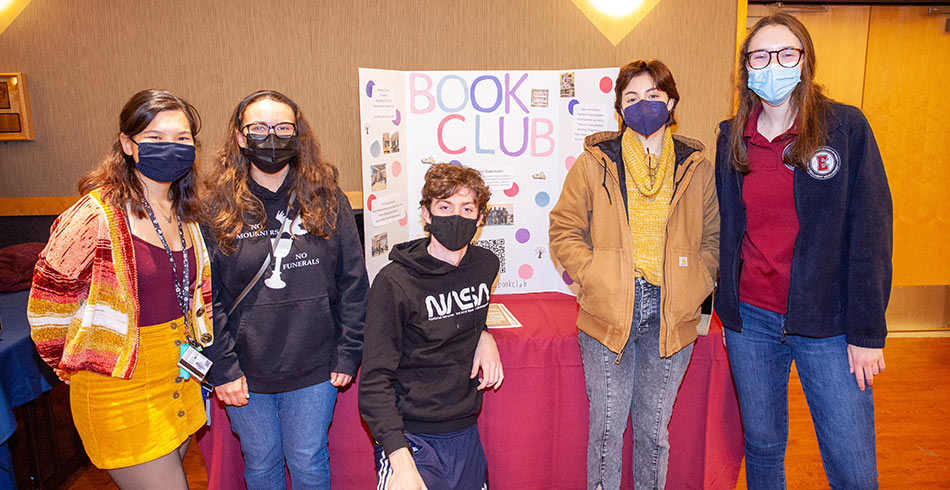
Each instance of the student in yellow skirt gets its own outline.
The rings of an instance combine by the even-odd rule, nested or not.
[[[212,343],[210,263],[197,222],[200,207],[196,194],[195,137],[201,124],[196,110],[187,102],[165,91],[147,89],[134,95],[121,110],[118,133],[110,151],[98,167],[79,181],[80,200],[58,218],[51,229],[51,237],[36,266],[28,310],[33,338],[42,357],[69,386],[72,416],[91,462],[106,471],[121,489],[184,489],[188,487],[182,463],[191,436],[206,421],[199,382],[176,365],[188,347],[197,350]]]

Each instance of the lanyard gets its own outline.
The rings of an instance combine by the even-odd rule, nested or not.
[[[188,343],[197,348],[197,342],[191,337],[188,318],[189,300],[189,263],[187,250],[180,217],[176,215],[177,221],[177,226],[181,244],[183,257],[183,274],[181,282],[179,283],[176,265],[171,251],[153,211],[147,200],[143,198],[142,202],[167,254],[171,265],[176,293],[176,297],[182,312],[185,326],[184,331]]]

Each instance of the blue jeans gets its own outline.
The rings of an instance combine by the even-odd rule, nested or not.
[[[629,414],[632,421],[634,485],[637,490],[664,489],[666,480],[669,451],[668,427],[675,399],[691,357],[693,344],[666,358],[659,356],[660,314],[660,288],[638,278],[635,284],[635,305],[630,334],[619,365],[616,361],[618,356],[598,341],[583,332],[579,332],[579,341],[584,368],[586,389],[590,403],[587,466],[588,489],[620,489],[623,434],[626,427]]]
[[[831,488],[854,490],[877,488],[873,399],[871,386],[861,392],[853,374],[849,373],[847,343],[844,335],[825,338],[810,338],[784,334],[784,315],[741,302],[739,308],[743,332],[725,329],[725,336],[744,429],[747,486],[750,490],[786,488],[784,461],[788,435],[788,385],[791,362],[795,362],[814,424],[825,471]]]
[[[292,391],[272,394],[250,393],[247,406],[226,406],[232,428],[239,438],[245,461],[245,480],[249,490],[271,490],[286,487],[284,464],[286,460],[294,490],[330,489],[329,455],[327,446],[328,430],[338,390],[328,381],[322,383]]]

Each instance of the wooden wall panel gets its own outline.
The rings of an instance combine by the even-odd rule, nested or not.
[[[928,15],[928,7],[893,7],[875,6],[871,9],[868,45],[868,58],[863,108],[872,126],[884,160],[894,204],[894,285],[950,285],[950,200],[947,196],[950,172],[946,156],[950,140],[950,99],[947,94],[950,66],[946,57],[950,50],[950,34],[944,33],[947,15]]]
[[[616,66],[637,57],[658,57],[670,64],[684,102],[678,107],[679,130],[713,145],[715,124],[730,114],[730,76],[733,62],[737,4],[734,0],[664,0],[615,48],[569,0],[508,0],[328,1],[292,0],[276,3],[242,0],[224,2],[172,0],[158,4],[110,0],[94,1],[36,0],[0,36],[0,69],[28,74],[37,139],[34,143],[0,143],[0,197],[54,196],[75,194],[75,182],[103,156],[114,138],[120,106],[137,90],[150,87],[166,88],[196,104],[204,120],[199,158],[209,159],[224,137],[226,118],[241,97],[262,87],[280,90],[297,100],[313,125],[329,159],[339,167],[344,190],[360,189],[357,68],[420,69],[548,69]]]

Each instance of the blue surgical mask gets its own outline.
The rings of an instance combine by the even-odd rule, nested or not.
[[[775,64],[771,64],[762,69],[748,69],[748,79],[747,86],[764,101],[773,106],[778,106],[784,102],[801,80],[801,65],[789,68]]]
[[[642,99],[637,102],[628,106],[623,109],[623,119],[626,126],[645,137],[649,136],[665,125],[669,118],[669,111],[666,102],[658,100],[650,100]]]
[[[195,146],[172,142],[148,142],[138,143],[133,140],[138,147],[138,154],[139,160],[135,164],[136,168],[145,176],[154,181],[172,183],[185,176],[191,169],[195,160]]]

